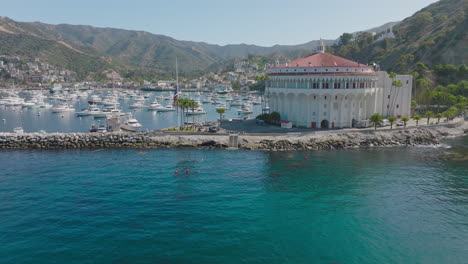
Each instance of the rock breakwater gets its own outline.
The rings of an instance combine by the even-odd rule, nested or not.
[[[185,147],[219,149],[233,147],[242,149],[282,151],[291,150],[322,150],[367,147],[408,146],[419,145],[437,145],[443,137],[454,135],[462,135],[468,131],[465,123],[455,128],[441,127],[425,127],[385,131],[366,131],[322,133],[310,133],[302,135],[286,135],[272,136],[267,134],[259,135],[238,135],[237,146],[229,146],[229,135],[175,135],[152,131],[136,133],[126,133],[122,132],[112,133],[52,133],[48,134],[30,133],[21,134],[7,133],[0,133],[0,149],[91,149],[114,148],[156,148]]]

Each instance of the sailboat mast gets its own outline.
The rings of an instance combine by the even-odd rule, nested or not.
[[[179,90],[179,86],[178,71],[178,60],[176,56],[176,86],[177,90]]]
[[[176,66],[175,64],[176,68],[176,95],[180,94],[179,93],[179,87],[178,70],[178,60],[176,55]],[[178,122],[178,126],[180,130],[181,124],[179,117],[178,119],[177,117]],[[181,118],[183,118],[183,110],[182,108],[182,113],[180,113],[181,114]],[[175,107],[177,108],[178,115],[179,113],[179,111],[178,112],[179,107]],[[176,102],[173,103],[176,104]],[[178,100],[178,97],[177,98]]]

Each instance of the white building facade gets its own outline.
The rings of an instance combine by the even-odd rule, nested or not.
[[[290,63],[281,65],[278,63],[273,67],[267,69],[269,80],[266,85],[266,93],[269,98],[270,110],[279,112],[282,120],[291,121],[295,127],[322,128],[340,128],[357,127],[375,113],[378,113],[385,117],[392,116],[398,117],[409,116],[410,112],[412,81],[412,75],[399,75],[394,79],[401,81],[403,87],[396,87],[392,86],[393,81],[386,72],[376,72],[372,67],[364,65],[329,54],[322,52],[295,60]]]

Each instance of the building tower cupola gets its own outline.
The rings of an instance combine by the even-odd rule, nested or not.
[[[325,53],[325,47],[324,43],[322,39],[320,39],[319,52],[320,53]]]

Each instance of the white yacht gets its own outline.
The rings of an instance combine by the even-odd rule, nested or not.
[[[216,110],[221,109],[227,110],[227,106],[225,104],[221,104],[217,106],[216,109]]]
[[[74,111],[74,108],[72,108],[68,105],[67,104],[64,104],[54,107],[51,108],[51,112],[53,113],[70,112]]]
[[[129,108],[134,109],[140,108],[144,108],[146,107],[143,103],[136,101],[138,102],[136,102],[129,106]]]
[[[242,106],[242,104],[241,100],[237,99],[235,100],[233,100],[230,104],[230,106]]]
[[[78,112],[76,112],[76,116],[91,116],[89,115],[98,116],[104,116],[105,118],[105,114],[97,107],[89,107],[91,108]]]
[[[139,131],[139,130],[142,126],[136,119],[130,116],[129,116],[126,122],[122,125],[121,124],[121,129],[127,131],[135,132]]]
[[[262,103],[260,99],[254,99],[256,100],[252,100],[252,104],[255,105],[261,105]]]
[[[158,110],[158,108],[162,108],[163,106],[156,101],[158,100],[156,100],[152,102],[148,108],[148,110]]]
[[[175,111],[176,109],[171,104],[167,104],[169,105],[158,107],[160,108],[156,108],[157,111],[160,112],[166,112]]]
[[[200,115],[208,113],[201,107],[196,107],[198,108],[191,109],[190,108],[186,114],[189,115]]]
[[[241,109],[237,110],[238,113],[245,114],[251,114],[253,113],[252,106],[251,104],[243,104]]]
[[[24,131],[22,127],[16,127],[13,129],[13,133],[22,134],[24,133]]]
[[[212,103],[212,99],[210,97],[206,97],[206,98],[202,100],[202,103]]]
[[[125,113],[123,112],[119,109],[115,107],[108,107],[102,111],[107,117],[114,116],[120,117],[121,116],[125,116]]]

